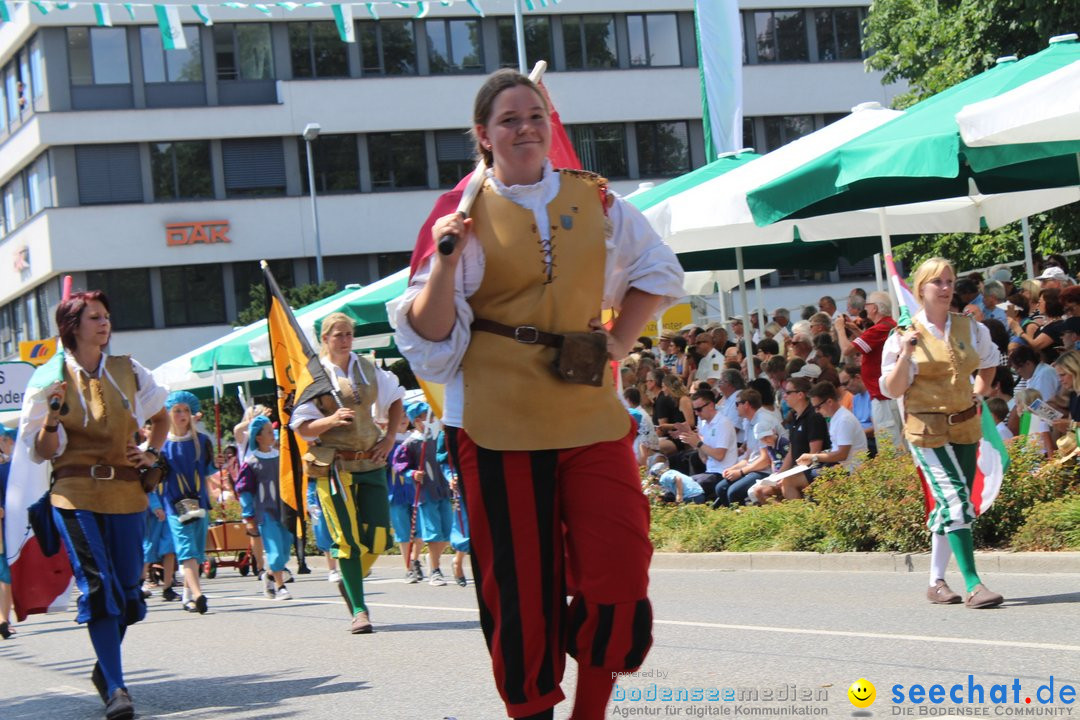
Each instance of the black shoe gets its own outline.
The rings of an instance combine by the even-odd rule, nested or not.
[[[91,680],[103,703],[107,702],[108,698],[107,693],[107,683],[104,677],[99,663],[95,662],[91,676]]]
[[[9,622],[4,622],[0,623],[0,636],[5,640],[9,638],[16,632],[10,628]]]
[[[200,614],[206,614],[207,610],[208,610],[207,599],[205,595],[200,595],[194,602],[196,610]]]
[[[311,569],[306,565],[301,565],[298,569],[297,574],[311,574]]]
[[[126,689],[118,688],[109,698],[105,710],[105,716],[106,720],[129,720],[135,716],[135,712],[131,698]]]
[[[162,595],[162,600],[168,602],[180,600],[181,596],[171,587],[168,587],[163,590]]]

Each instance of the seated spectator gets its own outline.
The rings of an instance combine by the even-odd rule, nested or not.
[[[862,461],[859,453],[867,450],[866,436],[859,422],[853,414],[838,402],[835,386],[827,382],[819,382],[812,387],[809,393],[814,411],[828,419],[828,430],[831,450],[824,452],[810,452],[797,457],[796,462],[802,465],[809,465],[819,463],[826,466],[839,464],[850,472]]]
[[[1005,367],[996,368],[994,377],[991,383],[991,392],[989,397],[1002,399],[1007,405],[1012,404],[1015,381],[1011,371]]]
[[[782,420],[783,416],[775,404],[775,400],[776,394],[771,382],[765,378],[760,376],[747,383],[747,388],[756,390],[761,398],[761,407],[763,411],[773,414],[778,425],[782,425]]]
[[[1007,296],[1003,284],[992,279],[984,284],[982,293],[983,301],[983,309],[982,307],[984,321],[987,319],[994,319],[1000,322],[1004,325],[1007,323],[1007,318],[1003,309],[997,306],[1005,302]]]
[[[1001,398],[997,397],[990,397],[987,401],[987,406],[994,417],[996,423],[996,427],[1003,441],[1007,441],[1015,437],[1006,422],[1010,412],[1007,402]]]
[[[669,468],[666,457],[652,465],[649,472],[649,479],[657,484],[662,488],[663,492],[660,498],[662,502],[681,504],[703,504],[705,500],[705,493],[701,485],[688,475]]]
[[[1080,350],[1080,316],[1074,316],[1066,319],[1063,334],[1063,347],[1067,350]]]
[[[758,356],[764,363],[773,357],[780,355],[780,350],[779,345],[775,339],[766,337],[757,343]]]
[[[1066,432],[1070,422],[1080,422],[1080,350],[1074,350],[1063,353],[1055,362],[1054,367],[1062,386],[1062,391],[1068,402],[1068,414],[1054,424],[1056,430],[1060,433]]]
[[[1026,329],[1035,322],[1030,315],[1029,301],[1023,294],[1016,292],[1009,296],[1007,301],[1000,306],[1006,312],[1006,325],[1010,335],[1010,350],[1020,345],[1027,345]],[[1032,329],[1032,334],[1036,331]]]
[[[867,442],[871,457],[876,456],[876,447],[872,415],[872,400],[870,394],[863,384],[861,375],[857,369],[850,367],[845,367],[840,373],[840,391],[846,390],[851,396],[852,402],[850,409],[862,426]]]
[[[659,451],[660,447],[660,440],[653,425],[651,418],[641,407],[641,395],[639,389],[631,387],[624,390],[623,395],[630,415],[634,418],[637,428],[637,433],[633,445],[634,452],[639,465],[644,466],[647,457]]]
[[[773,472],[773,463],[779,438],[782,433],[782,426],[777,417],[763,408],[761,395],[755,389],[747,389],[739,392],[737,401],[739,413],[748,426],[746,450],[738,461],[722,473],[727,485],[726,493],[721,494],[718,484],[716,499],[713,504],[714,510],[720,506],[741,505],[746,500],[749,490],[755,483]]]
[[[696,365],[696,370],[693,375],[694,381],[707,380],[709,373],[721,371],[723,362],[723,351],[716,348],[713,343],[713,334],[704,330],[695,337],[695,348],[700,358]]]
[[[1043,399],[1048,400],[1055,398],[1062,391],[1062,385],[1053,367],[1041,361],[1035,351],[1025,346],[1019,346],[1008,355],[1009,364],[1020,378],[1016,386],[1019,389],[1030,388],[1038,391]]]
[[[1038,399],[1042,399],[1039,391],[1029,387],[1016,391],[1014,397],[1016,401],[1008,422],[1010,430],[1014,430],[1016,437],[1028,437],[1042,455],[1049,456],[1054,452],[1055,446],[1051,438],[1050,427],[1045,420],[1029,411],[1030,405]]]
[[[822,341],[818,342],[815,338],[816,353],[810,361],[818,366],[821,370],[820,379],[831,383],[835,386],[839,386],[839,374],[837,368],[840,361],[840,351],[838,346],[832,342],[830,338],[826,339],[821,335]]]
[[[738,392],[745,388],[745,381],[741,372],[736,369],[725,369],[719,375],[714,384],[714,388],[720,395],[717,405],[718,411],[729,420],[736,431],[737,442],[741,445],[746,441],[745,428],[741,417],[736,406]]]
[[[815,338],[819,335],[827,335],[831,337],[832,315],[823,312],[813,314],[809,320],[809,329],[811,337]]]
[[[1000,357],[999,364],[1003,366],[1008,364],[1008,358],[1010,335],[1005,325],[1001,322],[992,318],[988,318],[982,321],[989,331],[990,335],[992,341],[998,349]]]
[[[718,411],[713,394],[708,391],[698,391],[692,396],[693,410],[699,420],[697,433],[684,424],[679,435],[680,440],[690,447],[696,449],[705,464],[705,473],[694,475],[693,479],[704,489],[707,501],[716,497],[718,484],[724,482],[723,471],[736,462],[738,452],[734,425]],[[722,489],[726,491],[726,484]]]
[[[789,355],[790,359],[800,359],[805,361],[810,355],[813,349],[812,341],[809,334],[802,332],[796,332],[792,337],[788,345]]]
[[[1051,362],[1056,359],[1063,343],[1063,335],[1065,324],[1063,319],[1064,307],[1060,300],[1061,291],[1056,289],[1048,289],[1044,287],[1039,297],[1038,306],[1040,312],[1044,317],[1046,321],[1035,333],[1028,343],[1033,350],[1041,353],[1044,360]]]
[[[795,466],[794,459],[809,453],[821,453],[830,439],[826,420],[813,410],[808,393],[811,387],[810,381],[805,377],[791,377],[785,383],[785,396],[792,409],[792,416],[788,424],[790,441],[790,450],[783,460],[778,472],[786,471]],[[802,499],[805,487],[809,485],[812,479],[805,473],[799,473],[783,479],[776,485],[762,485],[760,481],[751,488],[748,498],[752,501],[761,504],[771,497],[781,496],[785,499]]]

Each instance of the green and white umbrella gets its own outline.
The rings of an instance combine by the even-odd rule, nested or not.
[[[271,378],[270,352],[266,320],[261,320],[161,365],[153,370],[154,377],[161,384],[173,390],[181,389],[196,390],[223,384],[252,382]],[[407,286],[408,268],[366,286],[349,286],[340,292],[299,309],[295,313],[299,324],[313,345],[318,345],[322,319],[334,312],[343,312],[354,320],[355,330],[354,349],[363,350],[389,347],[392,343],[392,331],[386,313],[386,302],[401,295]]]
[[[1049,155],[1080,152],[1080,59],[994,98],[966,105],[955,116],[969,161],[973,167],[982,168],[1013,164],[1016,151],[1031,153],[1033,144],[1039,144],[1039,149]]]
[[[965,106],[1001,95],[1080,59],[1080,44],[1073,38],[1063,38],[1043,51],[1022,60],[1005,62],[907,109],[901,116],[748,193],[747,200],[756,223],[763,226],[783,220],[948,198],[961,198],[976,193],[985,198],[997,196],[1006,207],[1017,192],[1076,186],[1080,180],[1080,168],[1075,154],[1052,154],[1038,144],[1010,145],[1011,164],[979,170],[971,165],[956,122],[956,114]],[[1021,211],[1001,213],[1022,216]]]

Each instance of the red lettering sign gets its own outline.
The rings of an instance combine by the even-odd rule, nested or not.
[[[226,243],[231,242],[228,236],[229,226],[228,221],[204,221],[202,222],[180,223],[171,223],[166,225],[166,242],[168,246]]]

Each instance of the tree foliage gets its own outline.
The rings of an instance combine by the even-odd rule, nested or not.
[[[867,61],[868,68],[884,71],[884,82],[906,81],[910,89],[896,98],[893,105],[900,110],[969,78],[993,66],[999,57],[1013,55],[1023,58],[1045,48],[1051,36],[1080,31],[1080,3],[1075,0],[873,0],[864,30],[864,46],[872,54]],[[958,261],[964,269],[1023,259],[1022,237],[1019,222],[982,235],[954,234],[925,236],[897,249],[897,255],[916,262],[937,254]],[[1031,217],[1032,250],[1042,254],[1080,247],[1080,210],[1074,205]]]
[[[326,281],[321,284],[311,284],[293,287],[283,287],[282,292],[290,306],[295,309],[308,305],[318,300],[331,296],[338,291],[337,283],[333,281]],[[267,308],[267,298],[265,285],[261,283],[250,286],[249,305],[239,312],[236,320],[243,325],[250,324],[266,318]]]

